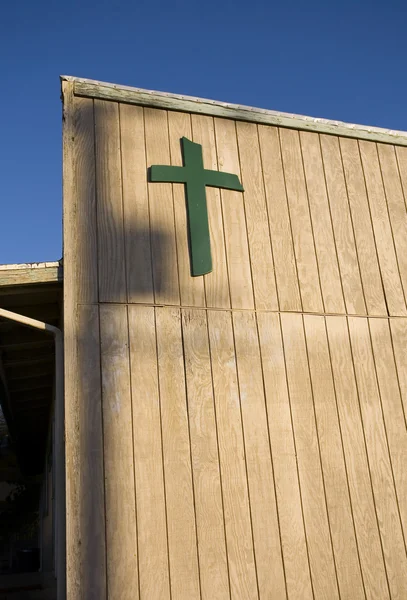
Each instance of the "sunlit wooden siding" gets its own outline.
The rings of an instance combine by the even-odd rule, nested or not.
[[[210,116],[75,96],[71,82],[65,82],[64,209],[68,600],[208,600],[407,599],[407,436],[405,412],[407,408],[407,288],[407,147]],[[147,183],[147,169],[153,164],[181,164],[180,139],[183,135],[202,145],[205,168],[239,174],[245,193],[206,188],[214,272],[198,279],[190,276],[184,193],[182,184]]]

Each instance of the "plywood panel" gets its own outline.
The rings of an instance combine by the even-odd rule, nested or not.
[[[267,312],[257,314],[267,409],[268,421],[275,480],[277,503],[281,534],[281,541],[288,596],[289,600],[307,600],[313,598],[313,594],[305,533],[297,467],[297,457],[294,441],[289,397],[279,315]]]
[[[244,188],[244,197],[251,265],[252,269],[253,285],[256,309],[278,310],[278,305],[274,267],[268,222],[267,209],[266,205],[258,134],[256,125],[242,122],[237,122],[236,124],[241,173],[242,177],[241,181]]]
[[[171,582],[171,596],[174,600],[187,598],[192,600],[200,597],[194,498],[191,465],[191,456],[184,371],[184,361],[182,343],[180,309],[168,308],[156,308],[157,348],[158,356],[159,384],[161,403],[164,466],[168,529],[168,536]]]
[[[375,375],[375,368],[367,319],[351,318],[349,322],[350,335],[363,423],[376,508],[390,590],[392,598],[402,598],[407,596],[407,560],[394,485],[393,474],[389,456],[377,381]],[[386,327],[388,322],[382,320]],[[376,319],[371,321],[380,321]]]
[[[218,449],[218,439],[214,404],[206,311],[189,309],[182,312],[183,339],[185,355],[185,363],[191,443],[191,450],[196,511],[200,577],[201,582],[202,598],[210,600],[230,598],[228,568],[226,550],[223,506]]]
[[[226,247],[231,304],[233,308],[254,308],[253,287],[246,226],[246,220],[243,197],[242,193],[222,189],[221,194]],[[240,169],[237,144],[235,122],[224,119],[215,119],[215,132],[219,171],[240,175]]]
[[[92,600],[105,600],[107,592],[106,587],[106,559],[104,473],[103,439],[102,434],[102,410],[100,366],[99,311],[98,306],[81,306],[78,311],[78,362],[79,368],[77,372],[78,382],[78,427],[79,435],[78,454],[81,458],[72,465],[80,477],[78,494],[75,505],[79,522],[79,536],[75,539],[76,551],[80,559],[79,583],[78,596]]]
[[[329,520],[340,594],[341,599],[355,600],[359,598],[365,598],[364,590],[350,500],[341,433],[337,409],[335,392],[326,331],[325,318],[321,316],[304,315],[304,321],[307,349],[314,402],[324,482]]]
[[[136,487],[138,544],[140,579],[140,599],[165,600],[170,598],[169,575],[169,565],[162,451],[160,401],[158,385],[158,370],[156,348],[155,308],[135,305],[129,307],[129,321],[132,405],[133,410],[132,421],[133,430],[135,475]]]
[[[129,355],[127,307],[116,305],[101,305],[100,310],[100,320],[103,414],[106,520],[107,574],[108,597],[127,600],[139,598],[137,540],[132,427],[132,416]]]
[[[307,312],[324,312],[324,307],[321,292],[318,268],[308,202],[299,136],[297,131],[285,129],[280,129],[280,138],[283,163],[293,236],[303,310]]]
[[[298,277],[293,244],[291,226],[282,163],[278,128],[268,127],[258,125],[260,148],[270,231],[273,253],[278,297],[280,309],[284,311],[300,311],[302,307],[298,281]]]
[[[384,297],[383,287],[377,256],[365,184],[357,140],[341,138],[340,145],[351,212],[355,235],[358,256],[366,304],[369,315],[387,315],[387,309]]]
[[[186,201],[186,192],[184,184],[173,184],[174,207],[177,248],[177,254],[180,290],[181,304],[188,306],[205,306],[204,281],[203,277],[191,277],[190,260],[188,242],[188,235]],[[170,146],[171,164],[175,166],[182,166],[183,164],[180,140],[183,136],[190,140],[192,139],[191,121],[191,116],[185,113],[168,112],[169,130],[169,140]]]
[[[118,104],[110,102],[94,100],[95,122],[96,172],[98,248],[99,302],[125,302],[127,298],[126,287],[125,258],[123,219],[122,186],[120,143],[119,112]]]
[[[75,144],[74,158],[75,198],[75,224],[71,223],[75,230],[75,238],[77,242],[76,253],[76,280],[78,299],[83,303],[92,303],[98,301],[97,229],[96,214],[95,173],[95,145],[93,100],[82,98],[74,98],[72,108],[73,116],[73,133]]]
[[[256,563],[260,598],[284,599],[286,595],[277,510],[268,429],[257,329],[255,314],[250,312],[235,312],[233,317],[239,388],[240,392],[249,489]]]
[[[389,217],[387,204],[384,192],[381,172],[375,143],[364,141],[360,141],[359,143],[371,214],[378,256],[389,315],[406,315],[407,311],[400,276]]]
[[[121,155],[123,178],[123,209],[126,264],[127,302],[154,302],[152,274],[150,232],[150,224],[146,174],[147,170],[145,147],[144,117],[142,108],[123,104],[119,106],[121,146]]]
[[[394,241],[399,271],[405,297],[407,289],[407,213],[394,146],[379,144],[377,145],[384,188]]]
[[[407,474],[406,470],[407,444],[407,432],[400,391],[399,383],[396,370],[388,321],[383,319],[375,319],[370,322],[370,329],[379,387],[386,430],[399,506],[405,534],[407,534]]]
[[[304,165],[305,177],[310,209],[315,245],[319,268],[320,279],[325,311],[329,313],[337,313],[342,314],[345,310],[342,286],[339,270],[337,251],[333,233],[332,222],[328,200],[320,145],[319,134],[311,132],[300,132],[300,140]]]
[[[334,136],[322,135],[320,137],[323,161],[329,202],[333,225],[344,296],[347,314],[366,314],[366,308],[358,259],[356,249],[353,227],[351,216],[338,138]]]
[[[220,189],[207,187],[206,191],[207,205],[211,242],[211,250],[213,271],[204,277],[206,301],[207,307],[230,308],[230,298],[225,245]],[[204,168],[217,171],[218,165],[215,138],[214,122],[212,118],[204,115],[191,115],[192,125],[193,141],[202,145]]]
[[[251,519],[246,476],[246,459],[243,438],[240,402],[236,368],[236,362],[231,317],[227,311],[208,311],[208,320],[215,404],[219,443],[219,449],[223,494],[226,535],[232,600],[244,598],[250,600],[258,599],[258,593],[251,524]]]
[[[331,537],[326,505],[324,486],[321,467],[319,442],[317,433],[311,386],[308,368],[302,319],[301,315],[294,315],[282,314],[281,319],[288,386],[292,411],[293,427],[297,456],[305,525],[314,594],[315,598],[339,598],[338,587],[333,557]]]
[[[351,500],[365,590],[367,598],[381,600],[390,597],[382,550],[372,489],[364,435],[360,412],[359,400],[356,385],[346,317],[326,317],[328,336],[338,407]]]
[[[148,183],[148,189],[150,213],[150,230],[152,250],[154,293],[155,302],[159,304],[179,304],[180,299],[179,292],[176,240],[175,234],[173,196],[171,183]],[[144,108],[145,126],[145,136],[147,163],[148,169],[153,165],[170,165],[170,159],[167,112]]]

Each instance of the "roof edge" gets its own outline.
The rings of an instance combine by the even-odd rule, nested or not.
[[[113,101],[177,111],[193,113],[276,126],[367,140],[393,144],[407,146],[407,132],[306,116],[287,113],[194,97],[125,86],[70,76],[61,76],[61,83],[65,81],[73,84],[74,95],[79,96]]]

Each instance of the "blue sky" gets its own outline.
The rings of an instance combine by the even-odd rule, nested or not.
[[[407,6],[405,1],[302,1],[244,0],[166,1],[78,1],[22,0],[18,2],[2,2],[0,12],[0,71],[1,75],[0,120],[0,188],[2,215],[0,222],[0,263],[29,262],[60,259],[62,252],[62,130],[59,74],[64,74],[150,89],[186,94],[277,110],[396,129],[407,130],[407,37],[405,33]]]

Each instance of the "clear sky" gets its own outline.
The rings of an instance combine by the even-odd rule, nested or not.
[[[62,255],[62,130],[59,74],[64,74],[150,89],[179,93],[294,113],[403,130],[407,130],[407,81],[406,70],[407,48],[407,2],[396,0],[307,0],[234,0],[166,0],[97,0],[72,0],[68,2],[45,0],[2,1],[0,11],[0,190],[2,210],[0,224],[0,263],[58,260]]]

